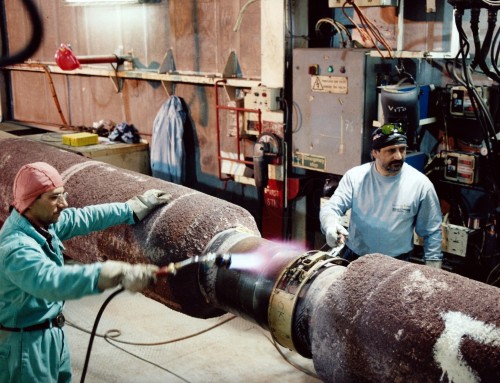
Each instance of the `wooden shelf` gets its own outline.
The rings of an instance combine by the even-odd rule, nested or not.
[[[59,74],[75,76],[92,76],[109,77],[123,79],[134,79],[171,82],[178,83],[185,83],[207,85],[214,85],[216,81],[222,80],[226,80],[226,86],[234,87],[249,88],[257,86],[262,82],[258,79],[242,78],[233,78],[223,77],[222,74],[212,73],[181,72],[159,73],[155,70],[128,70],[130,71],[121,70],[115,71],[113,67],[106,65],[85,66],[80,69],[69,71],[65,71],[61,69],[53,63],[35,62],[19,64],[3,67],[8,70],[36,72],[44,72],[46,67],[51,74]]]

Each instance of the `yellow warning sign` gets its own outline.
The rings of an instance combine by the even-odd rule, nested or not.
[[[344,94],[348,93],[348,77],[332,76],[311,76],[311,90],[317,92],[333,93]]]

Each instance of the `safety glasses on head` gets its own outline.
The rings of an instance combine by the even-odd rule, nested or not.
[[[402,124],[400,123],[389,123],[382,125],[380,128],[380,132],[385,135],[388,136],[394,134],[405,134],[405,131]]]
[[[402,123],[389,123],[385,124],[378,128],[372,133],[371,140],[372,149],[380,149],[387,146],[399,144],[407,144],[407,138],[404,131]]]

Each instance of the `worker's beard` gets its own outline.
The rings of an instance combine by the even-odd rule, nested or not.
[[[395,160],[397,161],[392,161],[386,166],[385,170],[391,174],[395,174],[399,173],[403,165],[403,162],[405,161]]]

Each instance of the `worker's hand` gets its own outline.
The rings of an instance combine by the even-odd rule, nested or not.
[[[110,260],[103,263],[99,276],[97,286],[101,291],[118,286],[121,283],[124,273],[126,267],[130,265],[125,262],[117,261]]]
[[[325,228],[325,235],[328,246],[332,248],[336,247],[341,244],[345,242],[345,238],[349,235],[348,231],[341,225],[338,219],[334,218],[330,218],[328,222],[326,223]]]
[[[143,220],[153,209],[160,205],[162,205],[170,202],[172,197],[168,194],[160,190],[152,189],[147,191],[143,195],[136,196],[127,201],[127,203],[133,211],[139,221]]]
[[[425,263],[428,266],[434,268],[441,269],[442,267],[442,261],[440,260],[426,260]]]
[[[127,290],[133,292],[141,292],[152,283],[156,281],[156,274],[159,269],[159,266],[148,264],[132,264],[120,261],[109,260],[103,263],[98,280],[98,287],[101,291],[118,286],[120,283]]]
[[[122,281],[122,286],[127,290],[133,292],[141,292],[151,284],[156,282],[156,274],[159,270],[159,266],[148,264],[136,264],[132,265],[126,265],[128,266],[125,270],[124,275]]]

